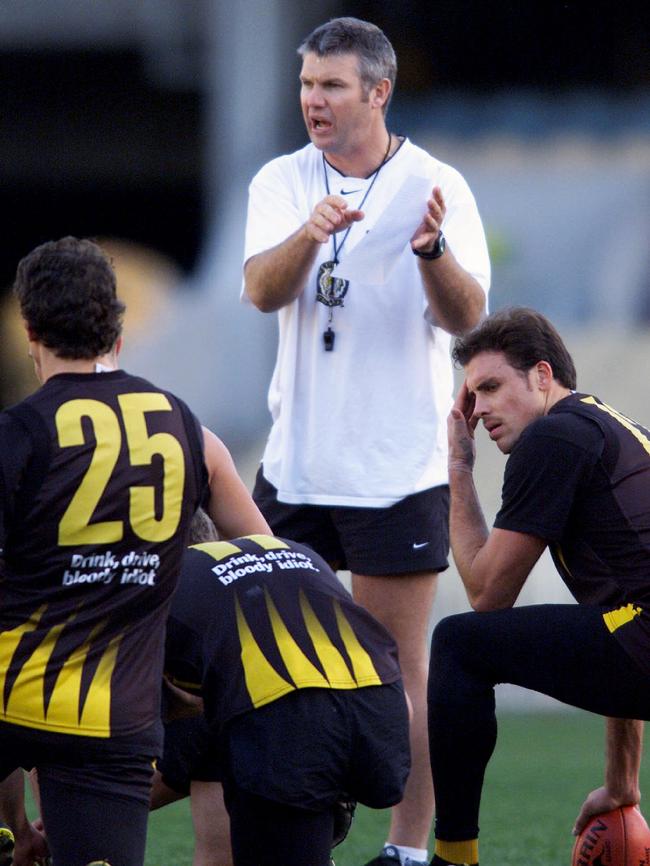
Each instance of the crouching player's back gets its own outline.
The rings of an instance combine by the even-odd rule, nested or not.
[[[205,541],[188,548],[168,624],[165,664],[168,675],[185,688],[193,682],[202,695],[210,732],[203,742],[208,757],[218,744],[221,757],[214,779],[221,778],[230,819],[233,857],[236,866],[328,866],[338,802],[353,799],[375,808],[385,808],[401,801],[409,769],[408,715],[394,641],[382,625],[354,601],[325,561],[306,546],[263,534],[226,542]],[[207,761],[192,760],[189,764],[205,768]],[[163,779],[168,770],[163,759]]]

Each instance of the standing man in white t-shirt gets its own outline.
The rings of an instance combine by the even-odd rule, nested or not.
[[[309,544],[336,568],[350,568],[354,597],[390,630],[398,643],[405,684],[413,705],[411,774],[404,799],[393,811],[388,841],[372,866],[425,863],[433,808],[426,725],[427,629],[438,573],[448,565],[448,494],[446,460],[446,418],[452,403],[452,375],[449,353],[450,334],[462,334],[477,324],[485,311],[489,277],[489,260],[482,226],[472,193],[459,173],[387,128],[385,115],[395,82],[396,62],[393,48],[379,27],[353,18],[337,18],[316,29],[301,46],[301,106],[311,144],[265,165],[251,182],[245,254],[245,296],[263,312],[279,311],[280,343],[269,395],[273,424],[253,496],[276,534]]]

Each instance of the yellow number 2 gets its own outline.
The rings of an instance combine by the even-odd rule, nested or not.
[[[122,432],[117,415],[107,404],[91,399],[70,400],[58,409],[55,419],[59,445],[63,448],[86,444],[81,419],[88,418],[94,430],[95,445],[90,463],[59,524],[58,543],[63,546],[115,543],[123,538],[124,526],[121,520],[90,522],[117,464],[122,444]],[[143,540],[159,542],[171,537],[179,526],[185,475],[185,465],[182,447],[175,437],[168,433],[148,434],[145,415],[150,412],[171,411],[172,407],[165,395],[153,392],[122,395],[118,397],[125,430],[130,463],[134,466],[150,465],[155,455],[162,457],[162,496],[160,517],[156,515],[154,486],[134,486],[130,488],[129,519],[134,533]]]

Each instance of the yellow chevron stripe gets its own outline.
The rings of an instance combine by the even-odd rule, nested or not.
[[[267,589],[265,588],[266,603],[273,631],[281,656],[290,675],[295,684],[300,687],[313,687],[328,688],[329,684],[325,678],[305,655],[289,631],[279,614]]]
[[[87,693],[83,713],[79,721],[79,713],[82,673],[93,639],[103,630],[105,623],[98,624],[84,643],[68,657],[56,678],[46,713],[44,701],[44,674],[62,630],[74,618],[75,613],[64,622],[50,629],[32,655],[23,666],[12,688],[5,714],[5,720],[28,727],[66,733],[75,733],[87,736],[110,737],[111,693],[110,682],[115,665],[121,636],[113,638],[103,653]]]
[[[300,590],[300,604],[306,627],[318,656],[331,686],[338,689],[351,689],[356,688],[357,684],[340,652],[332,642],[315,613],[303,591]]]
[[[14,683],[7,703],[6,714],[7,721],[38,728],[50,727],[45,724],[44,687],[44,672],[61,633],[68,621],[51,627],[31,656],[23,665]]]
[[[190,546],[195,549],[205,553],[217,561],[220,561],[233,554],[242,553],[241,548],[227,541],[221,541],[217,542],[206,542]]]
[[[261,706],[295,689],[294,685],[288,682],[276,672],[264,655],[256,641],[240,607],[239,601],[235,597],[237,623],[241,649],[241,657],[246,685],[251,701],[255,707]]]
[[[275,537],[262,534],[252,534],[244,537],[250,540],[257,544],[265,550],[288,549],[290,545]]]
[[[583,398],[580,400],[586,404],[597,406],[597,408],[613,417],[616,420],[636,438],[642,446],[646,452],[650,453],[650,441],[647,436],[638,429],[631,420],[627,418],[611,407],[606,404],[598,403],[592,396]]]
[[[239,554],[243,552],[241,548],[230,542],[226,541],[219,541],[215,542],[206,542],[192,545],[190,549],[195,549],[203,552],[207,554],[217,561],[221,561],[231,555],[235,554]],[[272,536],[261,534],[253,534],[243,538],[252,541],[265,550],[286,549],[290,546],[283,541]]]
[[[81,688],[81,677],[84,663],[93,639],[104,629],[105,621],[95,627],[83,645],[73,652],[68,658],[58,674],[48,707],[47,715],[48,725],[57,723],[63,726],[63,730],[79,726],[79,699]]]
[[[341,636],[353,666],[354,676],[359,686],[372,685],[381,685],[381,680],[369,655],[359,642],[357,637],[344,614],[338,601],[334,601],[334,606],[337,622]]]
[[[6,716],[6,709],[4,705],[4,693],[5,689],[6,675],[16,650],[23,636],[28,633],[34,631],[47,607],[47,605],[43,605],[36,610],[25,623],[11,630],[0,632],[0,711]]]
[[[119,648],[123,635],[118,635],[110,641],[101,658],[86,697],[81,719],[80,727],[85,735],[110,737],[111,682],[112,675],[116,664]]]

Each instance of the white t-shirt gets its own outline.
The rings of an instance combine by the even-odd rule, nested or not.
[[[452,371],[449,355],[450,335],[432,323],[416,259],[407,241],[384,284],[351,282],[342,307],[335,307],[332,326],[336,334],[334,351],[325,352],[322,335],[328,324],[329,309],[315,300],[318,265],[333,258],[332,243],[322,245],[301,296],[279,311],[279,348],[268,397],[273,424],[262,461],[264,475],[277,489],[280,502],[372,507],[386,507],[410,494],[448,482],[446,418],[452,403]],[[311,143],[299,151],[272,160],[259,171],[250,184],[245,260],[286,240],[307,221],[315,205],[326,196],[325,170],[332,195],[346,191],[349,206],[357,209],[372,179],[344,177],[324,161],[321,153]],[[392,158],[384,164],[363,206],[365,219],[354,224],[338,255],[341,263],[377,221],[408,176],[425,177],[441,187],[447,208],[442,230],[459,264],[477,279],[487,294],[491,270],[484,233],[474,198],[461,174],[406,140]],[[344,232],[335,236],[339,246]]]

